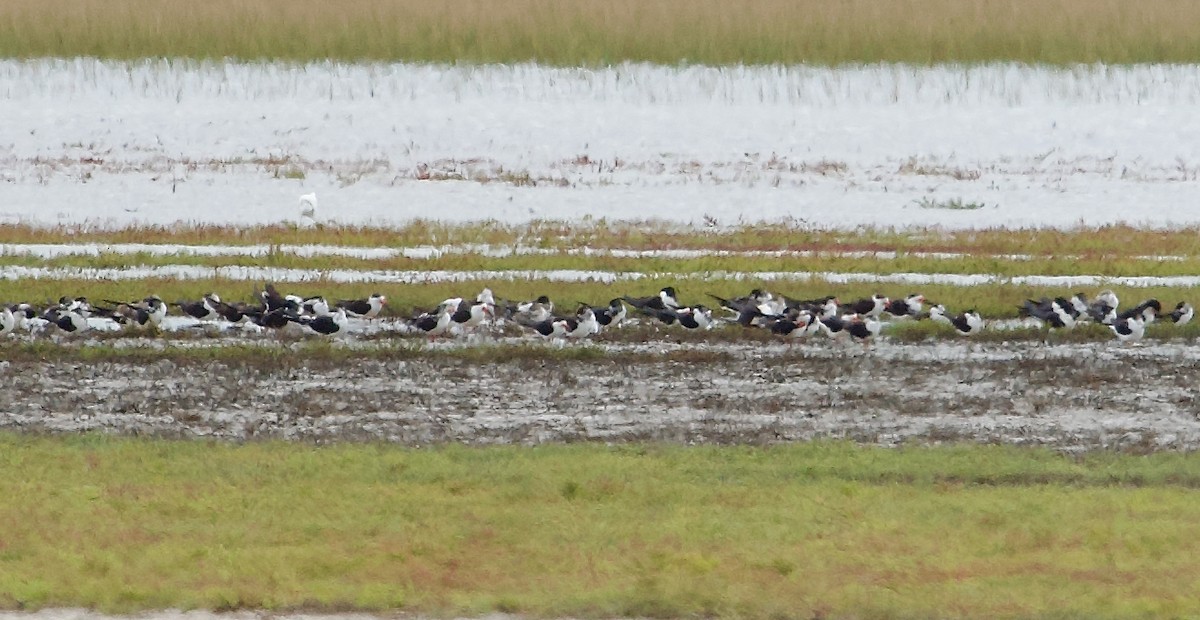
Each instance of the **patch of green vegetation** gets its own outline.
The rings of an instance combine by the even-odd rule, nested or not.
[[[1188,454],[1133,457],[1102,453],[1067,458],[1044,450],[980,446],[886,449],[822,443],[768,447],[566,446],[410,449],[376,444],[312,445],[151,441],[90,435],[61,438],[0,435],[0,607],[31,609],[65,605],[120,613],[159,608],[400,610],[441,615],[475,615],[495,611],[543,616],[895,617],[1184,616],[1200,613],[1200,603],[1187,594],[1195,582],[1200,513],[1192,497],[1200,482],[1200,461]]]
[[[198,4],[175,0],[47,0],[35,3],[0,3],[0,55],[10,57],[180,58],[309,61],[385,61],[499,63],[535,62],[568,66],[616,64],[625,61],[662,63],[835,65],[853,63],[899,62],[919,65],[1008,61],[1070,65],[1092,63],[1193,62],[1200,57],[1199,12],[1192,2],[1169,0],[1136,6],[1121,2],[1096,3],[1083,0],[1015,0],[999,3],[976,0],[935,0],[899,3],[850,0],[843,2],[763,0],[746,7],[719,1],[662,0],[651,3],[623,0],[599,3],[516,0],[499,4],[477,0],[461,0],[433,5],[415,0],[352,0],[333,5],[315,0],[294,0],[284,12],[268,4],[218,0]]]
[[[916,201],[916,205],[923,209],[964,210],[978,210],[988,206],[983,202],[966,201],[960,197],[941,200],[927,197]]]
[[[242,227],[180,224],[168,226],[139,226],[110,230],[69,225],[50,227],[0,223],[0,243],[15,244],[104,244],[261,245],[278,248],[285,245],[320,245],[391,248],[486,245],[495,250],[518,246],[563,252],[590,249],[645,250],[696,250],[717,253],[725,251],[804,251],[819,256],[850,252],[895,254],[905,258],[920,253],[952,253],[951,263],[966,258],[982,260],[1016,260],[1024,255],[1066,263],[1078,260],[1109,261],[1167,256],[1172,260],[1200,258],[1195,242],[1200,227],[1157,230],[1118,225],[1069,229],[1017,229],[945,230],[937,228],[905,229],[862,227],[851,230],[814,229],[801,222],[754,224],[703,230],[664,222],[611,222],[601,219],[579,222],[537,221],[522,225],[485,222],[454,224],[417,220],[396,228],[328,225],[309,228],[282,225]]]
[[[809,255],[753,255],[720,253],[684,258],[657,256],[616,256],[597,253],[579,254],[566,249],[551,253],[521,254],[494,256],[476,252],[451,252],[428,258],[408,258],[401,256],[374,258],[332,255],[306,256],[272,247],[271,251],[254,256],[241,254],[201,255],[188,252],[165,254],[144,252],[124,253],[68,254],[48,259],[22,254],[0,255],[0,265],[72,269],[121,269],[175,265],[206,267],[267,267],[310,270],[320,272],[332,270],[379,271],[528,271],[577,270],[620,273],[685,274],[722,278],[730,274],[795,273],[797,279],[811,273],[943,273],[993,276],[1000,279],[1044,275],[1067,276],[1084,275],[1109,276],[1191,276],[1200,272],[1200,256],[1166,261],[1149,257],[1078,257],[1068,260],[1058,257],[1017,258],[1001,255],[965,255],[954,260],[916,253],[900,253],[887,257],[849,255],[835,252],[816,252]]]

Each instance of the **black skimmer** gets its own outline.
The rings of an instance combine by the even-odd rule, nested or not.
[[[532,323],[522,323],[523,326],[531,329],[540,335],[546,338],[559,337],[564,337],[569,333],[573,332],[578,326],[578,321],[571,318],[552,318],[541,321]]]
[[[192,302],[177,302],[171,305],[178,306],[184,314],[202,321],[209,321],[216,320],[220,315],[216,309],[216,305],[221,303],[219,296],[215,293],[209,293],[200,300]]]
[[[1109,325],[1110,328],[1120,342],[1125,343],[1133,342],[1143,339],[1146,323],[1142,315],[1138,314],[1127,318],[1119,318]]]
[[[57,307],[53,307],[41,316],[48,322],[55,325],[60,329],[69,333],[77,333],[86,331],[90,328],[87,319],[79,310],[73,309],[61,309]]]
[[[891,300],[885,307],[886,312],[896,318],[915,317],[919,316],[923,308],[925,297],[920,294],[912,294],[904,299]]]
[[[794,338],[802,338],[810,336],[818,332],[821,328],[819,323],[810,312],[804,311],[799,311],[794,318],[779,319],[769,327],[771,333],[778,335]]]
[[[250,323],[254,322],[256,317],[260,317],[268,312],[266,306],[251,306],[243,302],[236,302],[232,304],[224,302],[218,302],[214,306],[220,316],[230,323],[241,324]]]
[[[77,297],[61,296],[56,305],[48,307],[42,314],[43,319],[51,310],[57,310],[61,312],[76,312],[85,318],[91,315],[93,308],[86,297]]]
[[[729,310],[736,314],[740,314],[748,310],[757,309],[764,304],[773,301],[774,297],[770,292],[760,289],[753,289],[748,296],[731,299],[727,299],[710,293],[708,295],[719,302],[720,306]]]
[[[160,326],[167,313],[167,305],[159,296],[153,295],[137,302],[113,302],[106,299],[106,303],[117,303],[115,307],[111,309],[96,308],[96,311],[110,317],[119,324],[156,327]]]
[[[775,298],[771,293],[758,289],[754,289],[749,296],[733,299],[726,299],[709,293],[709,296],[717,300],[721,306],[737,314],[735,321],[744,327],[757,326],[770,326],[782,318],[788,310],[786,303],[775,303]]]
[[[273,283],[268,283],[264,285],[264,290],[259,293],[259,297],[263,301],[266,313],[282,308],[288,307],[291,303],[287,297],[279,293]]]
[[[473,304],[461,301],[452,305],[451,319],[452,323],[464,330],[472,330],[481,324],[493,318],[494,309],[491,304],[484,302],[477,302]]]
[[[1131,309],[1117,315],[1117,320],[1139,317],[1143,320],[1145,325],[1152,324],[1157,317],[1158,313],[1162,311],[1161,303],[1156,299],[1151,298],[1145,301]]]
[[[554,304],[547,295],[542,295],[532,301],[521,302],[516,304],[510,303],[505,304],[505,316],[520,324],[527,326],[534,323],[539,323],[553,319]]]
[[[849,321],[836,314],[832,316],[817,316],[817,324],[820,325],[820,330],[826,334],[830,338],[836,339],[845,334]]]
[[[1078,317],[1085,317],[1097,323],[1108,324],[1112,323],[1117,317],[1116,311],[1120,300],[1113,291],[1106,289],[1097,295],[1093,300],[1089,301],[1083,293],[1078,293],[1070,300],[1075,310],[1074,314]]]
[[[24,329],[29,327],[31,320],[38,317],[39,313],[37,309],[31,304],[22,302],[8,306],[8,308],[12,313],[16,322],[15,329]]]
[[[869,318],[865,318],[859,315],[854,315],[846,324],[845,331],[855,340],[861,342],[867,347],[871,339],[878,336],[881,331],[882,323],[876,320]]]
[[[817,319],[834,317],[838,316],[840,305],[838,298],[835,296],[827,296],[822,298],[809,300],[790,300],[786,303],[788,308],[794,310],[808,311],[814,315]]]
[[[333,314],[329,305],[323,296],[314,296],[301,299],[298,304],[303,315],[307,315],[319,317]]]
[[[0,337],[6,336],[14,332],[17,327],[18,321],[11,308],[7,306],[0,307]]]
[[[658,311],[667,310],[675,310],[681,307],[677,299],[676,291],[672,286],[662,288],[656,296],[636,298],[625,296],[621,299],[635,308],[645,313],[653,315]]]
[[[952,326],[959,334],[967,336],[975,335],[983,330],[984,326],[984,322],[981,316],[973,309],[952,317],[947,316],[943,305],[938,304],[932,306],[929,311],[930,318],[936,322],[944,323]]]
[[[287,307],[281,307],[266,312],[256,313],[253,311],[248,311],[245,315],[250,317],[256,325],[270,329],[281,329],[286,327],[293,322],[299,319],[299,314],[295,309]]]
[[[589,307],[582,307],[574,318],[574,326],[563,335],[568,338],[577,339],[586,338],[594,334],[599,333],[600,326],[596,318],[594,310]]]
[[[1051,328],[1058,328],[1071,329],[1075,327],[1077,315],[1073,306],[1067,298],[1059,297],[1053,300],[1044,297],[1039,301],[1027,300],[1020,308],[1020,315],[1038,319]]]
[[[875,294],[870,298],[863,298],[849,304],[843,306],[839,309],[846,314],[856,314],[876,319],[880,317],[891,301],[889,298],[880,294]]]
[[[412,327],[421,331],[432,338],[436,336],[443,335],[450,327],[452,323],[451,316],[455,308],[447,303],[443,303],[438,307],[434,313],[425,313],[412,319],[409,323]]]
[[[1190,303],[1182,301],[1177,304],[1175,308],[1168,316],[1175,325],[1180,326],[1188,324],[1193,317],[1194,313],[1194,308]]]
[[[344,308],[348,315],[369,319],[373,319],[377,317],[387,303],[387,297],[380,293],[374,293],[368,299],[350,300],[342,300],[337,303],[337,307]]]
[[[326,335],[333,335],[346,330],[348,325],[348,320],[345,308],[338,308],[336,312],[329,314],[315,317],[309,316],[288,316],[289,319],[319,334]]]
[[[674,311],[677,319],[680,325],[688,329],[695,329],[712,330],[714,323],[711,314],[711,310],[703,305],[696,305],[696,306],[680,308]]]
[[[581,305],[591,308],[598,326],[602,327],[606,327],[610,326],[619,327],[626,317],[627,311],[623,301],[619,298],[615,298],[610,301],[608,306],[601,307],[582,304]]]

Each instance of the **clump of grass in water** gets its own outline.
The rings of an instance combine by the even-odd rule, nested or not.
[[[985,208],[987,205],[981,202],[970,202],[966,201],[961,198],[956,198],[939,200],[927,197],[913,202],[919,207],[923,209],[965,210],[977,210]]]

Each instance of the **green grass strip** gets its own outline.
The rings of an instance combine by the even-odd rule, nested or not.
[[[1080,63],[1195,62],[1200,56],[1200,8],[1187,0],[1163,0],[1151,3],[1078,0],[970,0],[878,1],[764,0],[749,4],[712,0],[613,0],[601,3],[553,0],[514,0],[498,4],[487,0],[455,0],[433,3],[416,0],[347,0],[336,4],[314,0],[293,0],[285,7],[265,1],[217,0],[201,3],[177,0],[47,0],[0,3],[0,57],[184,58],[307,61],[386,61],[507,63],[535,61],[555,65],[601,65],[626,61],[722,65],[803,63],[825,65],[884,61],[918,64],[1011,61],[1068,65]]]
[[[1031,260],[1012,259],[1004,257],[966,255],[951,259],[902,254],[893,258],[845,256],[832,253],[807,256],[710,255],[693,258],[588,256],[566,254],[523,254],[507,256],[488,256],[477,253],[449,253],[426,259],[395,257],[371,259],[348,256],[325,256],[307,257],[289,253],[271,253],[259,256],[178,254],[124,253],[103,252],[95,255],[74,254],[47,258],[25,255],[0,255],[0,268],[9,266],[72,269],[121,269],[175,265],[207,267],[240,266],[315,270],[464,271],[484,271],[583,270],[622,273],[667,274],[714,274],[767,272],[868,273],[880,274],[917,273],[981,274],[1007,278],[1035,275],[1064,276],[1094,275],[1114,277],[1137,276],[1193,276],[1200,272],[1200,257],[1165,261],[1146,258],[1073,258],[1041,257]]]
[[[770,251],[923,253],[942,252],[972,255],[980,260],[1002,259],[1007,255],[1028,255],[1057,261],[1132,259],[1142,256],[1199,257],[1196,240],[1200,227],[1159,230],[1118,225],[1069,229],[993,229],[956,231],[933,228],[897,229],[865,227],[852,230],[826,230],[782,224],[755,224],[717,230],[699,230],[663,222],[611,222],[604,220],[585,222],[539,221],[521,225],[509,225],[498,222],[455,224],[419,220],[394,228],[323,225],[308,229],[291,226],[226,226],[204,225],[138,226],[109,230],[71,225],[45,227],[20,224],[0,224],[0,244],[45,244],[116,243],[206,245],[264,245],[277,251],[281,245],[323,245],[396,248],[402,247],[481,244],[498,248],[521,246],[563,251],[583,248],[641,250]]]
[[[118,612],[165,608],[394,609],[444,615],[506,611],[541,616],[710,616],[748,618],[871,617],[1178,617],[1200,614],[1196,555],[1200,550],[1200,506],[1193,499],[1200,482],[1200,459],[1182,453],[1135,457],[1099,453],[1073,459],[1042,450],[978,446],[887,450],[826,443],[767,447],[570,446],[410,449],[381,445],[228,444],[117,439],[101,436],[54,437],[0,436],[0,608],[80,606]]]

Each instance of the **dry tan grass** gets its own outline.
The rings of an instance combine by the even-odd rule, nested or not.
[[[11,56],[93,56],[126,58],[160,56],[292,59],[363,59],[508,62],[534,59],[555,64],[605,63],[629,59],[659,62],[742,63],[836,63],[870,61],[930,62],[1008,60],[1059,63],[1089,62],[1194,61],[1200,54],[1200,4],[1183,0],[1136,3],[1117,0],[902,0],[883,2],[872,0],[765,0],[749,3],[718,0],[610,0],[606,2],[535,0],[426,2],[415,0],[293,0],[286,3],[231,0],[196,2],[180,0],[49,0],[41,2],[0,3],[0,54]]]

